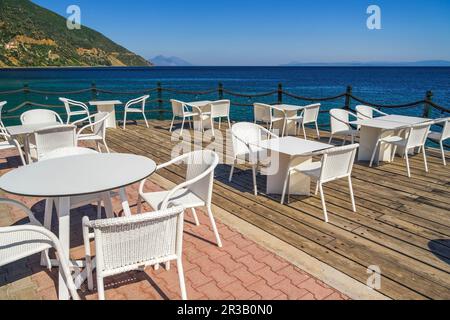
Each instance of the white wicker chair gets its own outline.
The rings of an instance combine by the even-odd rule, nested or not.
[[[30,110],[23,113],[20,118],[23,125],[35,124],[39,124],[44,123],[44,124],[59,123],[64,123],[59,115],[59,114],[51,110],[41,109],[33,109],[35,110]]]
[[[180,101],[172,99],[170,99],[172,108],[173,116],[170,128],[170,132],[172,132],[174,124],[175,119],[178,118],[182,118],[182,124],[181,128],[180,135],[182,135],[184,129],[184,125],[186,121],[186,119],[192,118],[198,113],[189,111],[185,102]],[[192,127],[192,123],[190,121],[189,123],[190,127]]]
[[[90,124],[83,127],[78,131],[77,136],[77,144],[81,141],[92,141],[96,143],[97,151],[102,152],[100,146],[102,143],[105,148],[107,153],[111,153],[109,149],[106,142],[106,121],[111,114],[104,112],[100,112],[89,117],[89,122]],[[82,123],[88,119],[83,119],[72,124],[76,125]],[[88,133],[84,133],[87,129],[91,129],[92,132]]]
[[[359,136],[359,130],[352,128],[350,124],[350,116],[351,116],[357,119],[361,119],[357,115],[349,111],[341,109],[332,109],[330,111],[331,129],[331,133],[329,141],[329,144],[331,144],[333,137],[338,136],[343,137],[343,145],[345,145],[348,137],[351,137],[351,141],[352,145],[355,141],[355,138]]]
[[[65,98],[59,98],[60,101],[63,102],[66,110],[67,116],[67,124],[70,124],[71,117],[76,116],[81,116],[86,119],[90,117],[90,112],[88,107],[85,103],[78,101]]]
[[[304,108],[301,115],[296,121],[297,121],[299,126],[296,128],[299,129],[301,125],[303,132],[305,140],[307,139],[305,127],[306,124],[314,124],[316,129],[317,137],[319,140],[320,138],[320,132],[318,126],[318,119],[320,111],[321,104],[320,103],[316,104],[312,104],[304,107]],[[298,130],[297,131],[297,136],[298,134]]]
[[[210,104],[211,112],[211,116],[214,122],[214,118],[219,120],[219,129],[221,129],[221,122],[222,118],[226,118],[229,127],[231,130],[230,112],[230,108],[231,104],[230,100],[217,100],[219,101],[215,101]]]
[[[358,105],[357,107],[356,105],[357,116],[361,119],[370,119],[374,118],[375,113],[376,114],[380,116],[387,116],[388,114],[381,111],[375,108],[369,106],[363,105]]]
[[[296,167],[292,167],[286,176],[281,203],[284,203],[284,199],[289,181],[289,176],[292,171],[296,171],[308,176],[316,182],[316,196],[320,189],[321,199],[325,218],[325,222],[329,222],[323,188],[323,184],[340,179],[347,178],[348,180],[352,206],[353,211],[356,212],[356,208],[351,178],[352,171],[356,154],[359,144],[353,144],[347,146],[337,147],[316,153],[315,155],[322,155],[322,160],[319,162],[314,162],[306,164],[302,164]]]
[[[47,265],[50,269],[51,263],[48,254],[48,250],[52,248],[56,249],[56,256],[59,261],[59,271],[69,290],[72,299],[79,300],[79,297],[73,281],[69,267],[69,263],[63,254],[63,250],[57,237],[52,233],[41,226],[32,213],[27,207],[17,201],[5,199],[0,199],[0,204],[12,206],[20,209],[27,213],[30,223],[26,225],[7,227],[0,227],[0,267],[38,253],[45,253]]]
[[[274,123],[281,121],[283,122],[283,126],[282,131],[279,135],[284,136],[285,128],[286,127],[285,112],[280,109],[270,105],[261,103],[254,103],[254,124],[261,123],[265,123],[269,131],[272,131]]]
[[[123,127],[124,131],[126,128],[127,114],[130,113],[138,113],[142,114],[146,124],[147,128],[149,128],[149,125],[146,116],[145,111],[146,101],[149,99],[150,95],[146,95],[141,97],[133,99],[127,102],[125,106],[124,113]],[[140,107],[135,107],[138,106]]]
[[[399,136],[391,136],[384,138],[378,140],[370,161],[370,167],[372,167],[376,153],[383,143],[393,145],[392,157],[391,161],[394,161],[396,152],[399,147],[404,149],[404,153],[406,164],[408,177],[410,178],[411,176],[409,161],[409,154],[410,150],[417,148],[423,153],[423,158],[426,172],[429,172],[428,167],[426,154],[425,145],[431,126],[434,122],[427,122],[415,125],[409,127],[406,138]]]
[[[143,270],[147,267],[176,260],[182,299],[187,299],[182,262],[183,218],[184,207],[173,207],[158,212],[154,212],[125,217],[93,221],[89,221],[88,217],[83,217],[83,235],[85,247],[88,282],[88,288],[93,291],[93,260],[91,256],[90,239],[95,239],[95,258],[98,295],[100,300],[105,300],[104,278],[115,275],[135,270]],[[89,233],[92,228],[94,233]]]
[[[31,159],[35,161],[40,161],[43,156],[47,153],[57,149],[68,147],[76,147],[76,127],[72,125],[59,125],[45,128],[39,130],[34,133],[34,141],[36,149],[31,149],[30,152]]]
[[[230,173],[229,179],[230,183],[232,180],[236,163],[239,159],[244,160],[247,158],[252,167],[253,180],[254,186],[254,195],[257,196],[258,192],[256,177],[258,167],[264,167],[270,164],[270,159],[264,155],[265,151],[256,145],[263,140],[279,137],[277,136],[265,128],[259,125],[253,123],[241,122],[242,123],[237,123],[232,126],[232,138],[233,162]]]
[[[442,132],[430,132],[428,136],[429,139],[440,144],[441,153],[444,166],[446,166],[447,165],[444,145],[444,141],[450,138],[450,118],[441,118],[443,119],[438,119],[434,121],[434,124],[443,124],[443,128]]]
[[[138,212],[141,212],[142,199],[155,210],[165,210],[168,206],[169,202],[182,205],[187,209],[191,209],[194,218],[197,225],[199,224],[195,209],[201,207],[206,207],[216,240],[219,247],[223,246],[215,222],[211,206],[213,187],[214,171],[219,162],[219,157],[215,152],[208,150],[202,150],[184,154],[169,162],[158,166],[157,170],[165,168],[171,165],[183,162],[187,164],[186,181],[178,185],[170,191],[166,191],[147,193],[143,192],[146,180],[142,181],[139,189]]]

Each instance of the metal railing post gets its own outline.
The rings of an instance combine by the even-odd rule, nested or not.
[[[423,117],[426,118],[432,118],[432,107],[430,103],[427,102],[431,102],[433,97],[433,92],[431,91],[427,91],[426,94],[424,108],[424,112]]]
[[[157,84],[157,97],[158,101],[159,115],[159,120],[163,120],[163,105],[162,88],[162,84],[163,83],[159,82]]]
[[[278,98],[277,102],[278,104],[282,104],[283,102],[283,87],[282,83],[279,83],[278,86],[278,90],[277,88],[278,94]]]
[[[223,83],[220,82],[218,85],[218,94],[219,100],[223,100],[224,95],[223,92]]]
[[[352,90],[352,86],[348,85],[350,86],[347,86],[345,97],[345,107],[343,107],[347,110],[351,110],[351,102]]]

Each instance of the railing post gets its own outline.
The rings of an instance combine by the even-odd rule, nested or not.
[[[432,118],[432,107],[430,103],[428,102],[432,102],[433,94],[433,92],[431,91],[427,91],[426,94],[424,108],[424,112],[423,117],[426,118]]]
[[[351,102],[352,90],[352,86],[347,86],[345,97],[345,107],[344,107],[346,110],[350,110],[351,108]]]
[[[25,98],[25,101],[27,101],[28,97],[27,99],[29,92],[29,86],[26,82],[23,86],[23,90]]]
[[[220,82],[218,85],[218,94],[219,100],[223,100],[224,95],[223,92],[223,83]]]
[[[97,83],[93,82],[91,84],[91,98],[94,102],[97,98],[97,91],[96,84]]]
[[[282,104],[283,102],[283,87],[282,83],[279,83],[278,86],[278,98],[277,102],[278,104]]]
[[[164,112],[162,111],[163,107],[162,92],[162,84],[163,83],[159,82],[157,84],[157,91],[158,107],[160,111],[159,112],[159,120],[162,120],[163,118],[163,114]]]

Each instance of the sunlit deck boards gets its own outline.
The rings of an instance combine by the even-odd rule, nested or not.
[[[325,185],[325,194],[329,210],[330,224],[324,223],[320,199],[316,197],[291,197],[289,205],[281,205],[278,199],[273,199],[261,194],[257,197],[253,196],[250,170],[244,167],[237,170],[233,183],[228,183],[229,165],[221,165],[216,174],[213,203],[217,206],[288,243],[364,284],[368,280],[367,267],[374,265],[379,266],[382,272],[381,293],[393,299],[450,299],[450,170],[443,166],[438,153],[430,149],[428,153],[430,172],[425,174],[421,155],[411,160],[412,179],[407,179],[405,165],[398,157],[394,163],[370,169],[366,163],[356,163],[353,175],[353,181],[358,210],[356,214],[351,211],[346,181],[338,181]],[[173,146],[180,142],[171,140],[171,135],[168,130],[170,123],[165,121],[151,121],[149,130],[143,126],[128,126],[126,131],[115,129],[108,130],[108,144],[117,152],[126,152],[145,155],[160,163],[170,160]],[[174,166],[158,173],[167,179],[178,184],[182,179],[182,168]],[[261,193],[265,190],[265,178],[260,176],[258,183]]]

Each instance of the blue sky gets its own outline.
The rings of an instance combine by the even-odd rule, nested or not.
[[[66,16],[66,8],[73,3],[81,7],[82,23],[99,31],[125,47],[147,58],[160,54],[178,56],[197,65],[277,65],[293,61],[308,62],[391,61],[433,60],[437,59],[450,60],[450,0],[309,0],[144,0],[33,0],[38,4]],[[372,4],[380,6],[382,14],[382,30],[370,30],[366,27],[367,7]]]

